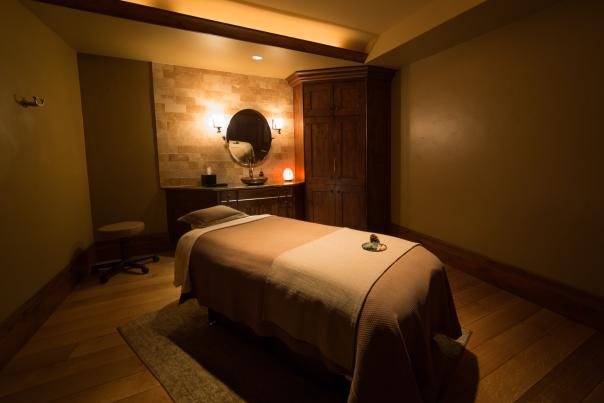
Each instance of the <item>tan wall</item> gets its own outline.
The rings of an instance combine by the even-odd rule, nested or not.
[[[280,135],[275,132],[270,151],[261,166],[271,182],[282,182],[282,170],[287,167],[294,168],[293,107],[293,92],[286,80],[159,64],[153,63],[153,70],[160,176],[161,186],[200,185],[200,175],[205,172],[206,166],[211,166],[219,182],[242,185],[239,178],[243,175],[244,169],[232,161],[225,142],[212,126],[212,115],[219,113],[229,118],[242,109],[256,109],[265,116],[270,124],[272,117],[284,117],[284,127]]]
[[[86,148],[93,222],[95,228],[110,223],[129,220],[141,220],[145,222],[147,234],[167,232],[167,224],[164,191],[159,188],[155,142],[151,69],[151,63],[98,56],[79,54],[78,60],[86,143]]]
[[[0,1],[0,82],[0,267],[2,271],[0,285],[0,320],[7,316],[30,297],[70,262],[76,251],[86,249],[92,242],[92,232],[76,57],[76,53],[16,0]],[[43,108],[23,108],[14,101],[15,93],[18,97],[36,95],[47,98]]]
[[[604,296],[604,235],[604,120],[602,116],[604,104],[604,3],[597,1],[572,1],[568,0],[514,23],[404,68],[395,83],[401,106],[393,127],[400,126],[401,137],[394,139],[393,218],[396,223],[552,279]]]

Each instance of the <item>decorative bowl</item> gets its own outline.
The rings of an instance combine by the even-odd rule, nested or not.
[[[247,185],[254,186],[262,185],[266,182],[268,178],[266,177],[241,177],[241,181],[245,184]]]
[[[381,252],[386,250],[387,249],[387,245],[377,242],[367,242],[362,244],[362,248],[368,251],[375,252]]]

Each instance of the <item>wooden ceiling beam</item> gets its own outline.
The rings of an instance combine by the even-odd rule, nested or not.
[[[362,63],[366,60],[367,54],[363,52],[337,47],[272,33],[206,19],[162,9],[116,0],[34,0],[34,1],[120,18],[167,27],[220,36],[243,41],[289,49],[302,52]]]

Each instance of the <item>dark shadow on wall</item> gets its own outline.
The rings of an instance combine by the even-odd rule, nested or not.
[[[409,77],[407,66],[403,66],[395,75],[392,81],[391,88],[391,189],[391,221],[399,225],[405,225],[408,221],[407,204],[406,195],[409,188],[409,159],[408,153],[409,147],[408,143],[409,139],[409,96],[408,91],[409,87],[408,83]]]
[[[401,181],[401,80],[401,70],[399,70],[392,79],[391,84],[391,221],[400,224]]]
[[[165,193],[159,183],[158,160],[151,64],[146,62],[92,55],[78,54],[78,64],[84,126],[88,175],[93,223],[95,228],[114,222],[136,220],[145,221],[147,235],[167,233],[167,225]]]
[[[156,198],[161,201],[161,203],[165,211],[166,199],[165,190],[160,186],[159,163],[159,156],[157,134],[157,122],[155,110],[155,90],[153,81],[153,66],[151,62],[147,62],[148,70],[148,81],[151,95],[148,100],[149,106],[151,113],[151,122],[153,138],[153,147],[155,164],[154,181],[158,184]],[[163,219],[165,223],[165,227],[167,230],[167,218],[165,215]]]

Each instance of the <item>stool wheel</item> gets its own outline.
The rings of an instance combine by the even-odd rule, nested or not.
[[[157,256],[153,256],[152,260],[153,262],[157,262],[159,261],[159,257]]]
[[[147,274],[149,271],[150,270],[146,267],[143,267],[141,270],[143,274]]]
[[[104,284],[108,282],[108,277],[104,276],[100,276],[100,281],[103,285]]]

